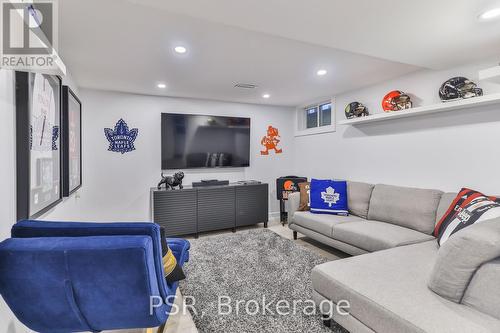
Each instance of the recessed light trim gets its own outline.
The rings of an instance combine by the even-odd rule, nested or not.
[[[182,46],[176,46],[174,49],[175,52],[179,54],[183,54],[187,52],[187,51],[186,47]]]
[[[496,7],[498,8],[493,8],[485,11],[479,15],[479,19],[484,21],[491,20],[496,18],[500,18],[500,7]]]
[[[166,84],[164,83],[159,83],[158,82],[157,87],[161,89],[165,89],[166,88]]]
[[[263,93],[262,98],[267,99],[271,98],[270,97],[270,94],[266,94],[268,93],[264,94]]]
[[[322,69],[319,70],[315,73],[319,76],[323,76],[327,74],[328,72],[326,71],[328,70]]]

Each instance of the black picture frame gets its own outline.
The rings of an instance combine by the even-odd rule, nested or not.
[[[62,201],[62,167],[61,110],[62,82],[60,76],[17,71],[15,75],[16,93],[15,92],[16,108],[16,166],[17,172],[16,177],[17,199],[17,220],[28,219],[36,219],[50,210]],[[47,113],[54,116],[52,127],[50,129],[50,118],[47,123],[49,127],[45,128],[46,122],[44,117],[42,135],[39,143],[40,147],[44,146],[43,156],[39,156],[35,159],[32,155],[43,154],[32,146],[39,141],[34,139],[37,131],[32,124],[32,110],[35,91],[40,86],[50,90],[54,105],[49,105],[48,109],[53,108],[53,113]],[[42,136],[50,130],[50,141]],[[36,84],[42,80],[42,85]],[[47,183],[47,175],[50,179]],[[38,186],[35,190],[32,186]],[[38,200],[41,195],[42,199]]]
[[[82,104],[80,100],[71,88],[65,85],[62,88],[62,125],[63,129],[62,133],[63,157],[62,159],[63,163],[62,171],[63,185],[63,196],[68,197],[82,187],[83,180],[82,175]],[[78,114],[75,118],[72,114],[75,105],[77,106]],[[74,127],[77,127],[77,133],[73,133]],[[76,143],[78,152],[75,152],[75,141],[76,139]],[[74,177],[78,178],[75,185]],[[78,154],[78,158],[75,158],[74,154]],[[77,159],[76,166],[74,159]],[[75,168],[77,168],[75,177]],[[76,125],[72,123],[76,121]]]

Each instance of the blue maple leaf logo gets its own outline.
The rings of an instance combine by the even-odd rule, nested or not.
[[[325,203],[329,205],[329,207],[332,207],[332,205],[338,203],[336,202],[340,199],[340,195],[339,193],[335,193],[335,189],[330,186],[323,192],[321,192],[321,197]]]
[[[138,129],[134,128],[130,130],[126,122],[121,118],[116,124],[113,130],[109,128],[104,128],[104,132],[107,139],[110,143],[108,149],[109,151],[118,152],[122,154],[135,150],[134,142],[138,135]]]

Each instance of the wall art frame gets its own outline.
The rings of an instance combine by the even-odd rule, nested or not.
[[[16,88],[16,164],[17,173],[16,177],[17,197],[17,220],[28,219],[35,219],[43,215],[62,201],[62,164],[61,111],[62,82],[60,76],[17,71],[15,76]]]
[[[82,165],[83,158],[82,145],[82,104],[80,100],[70,87],[64,85],[62,88],[62,126],[63,130],[61,139],[63,148],[62,153],[63,156],[62,161],[63,196],[67,197],[74,193],[82,187]]]

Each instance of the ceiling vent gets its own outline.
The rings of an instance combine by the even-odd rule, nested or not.
[[[242,83],[238,83],[233,87],[237,88],[248,89],[253,89],[257,88],[257,85],[256,84]]]

